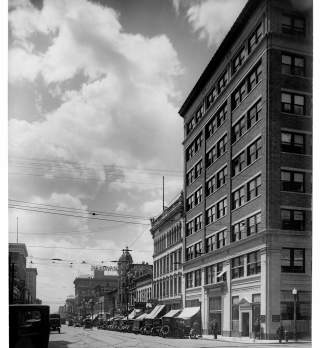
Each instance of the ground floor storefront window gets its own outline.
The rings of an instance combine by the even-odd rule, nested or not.
[[[234,335],[238,335],[239,333],[239,296],[233,296],[232,299],[232,334]]]
[[[221,335],[222,313],[222,305],[221,296],[217,296],[215,297],[209,297],[209,325],[208,330],[209,334],[214,334],[214,330],[213,328],[215,323],[217,323],[217,326],[218,330],[217,334]]]

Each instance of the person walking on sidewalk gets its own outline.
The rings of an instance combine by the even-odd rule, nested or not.
[[[215,319],[213,322],[213,331],[214,339],[217,339],[217,337],[219,329],[218,323]]]
[[[279,341],[279,343],[282,343],[282,341],[284,338],[284,328],[282,324],[281,323],[278,329],[277,328],[277,333]]]

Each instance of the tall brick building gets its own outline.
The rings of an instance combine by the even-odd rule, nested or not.
[[[184,141],[185,201],[186,219],[185,234],[183,239],[185,300],[186,306],[200,304],[204,334],[210,332],[212,320],[217,320],[221,334],[229,336],[250,336],[258,329],[257,335],[264,338],[274,338],[280,323],[290,331],[294,332],[294,318],[296,314],[296,329],[300,335],[311,334],[311,225],[312,115],[312,2],[290,0],[249,0],[185,101],[179,112],[184,119],[185,137]],[[293,296],[293,289],[297,289],[297,297]],[[298,304],[294,314],[294,303]]]

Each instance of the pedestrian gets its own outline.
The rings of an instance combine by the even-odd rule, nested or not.
[[[213,330],[214,338],[217,339],[217,337],[219,329],[218,323],[215,319]]]
[[[284,328],[282,324],[281,323],[278,329],[277,328],[277,333],[279,341],[279,343],[282,343],[282,341],[284,338]]]
[[[254,339],[259,338],[260,338],[260,322],[258,318],[257,318],[254,324],[253,329]]]

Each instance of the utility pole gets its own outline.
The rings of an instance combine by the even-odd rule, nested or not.
[[[18,243],[18,215],[16,218],[16,243]]]
[[[165,208],[164,203],[164,177],[163,175],[162,185],[163,183],[162,187],[163,191],[162,189],[162,194],[163,208],[163,212]]]

